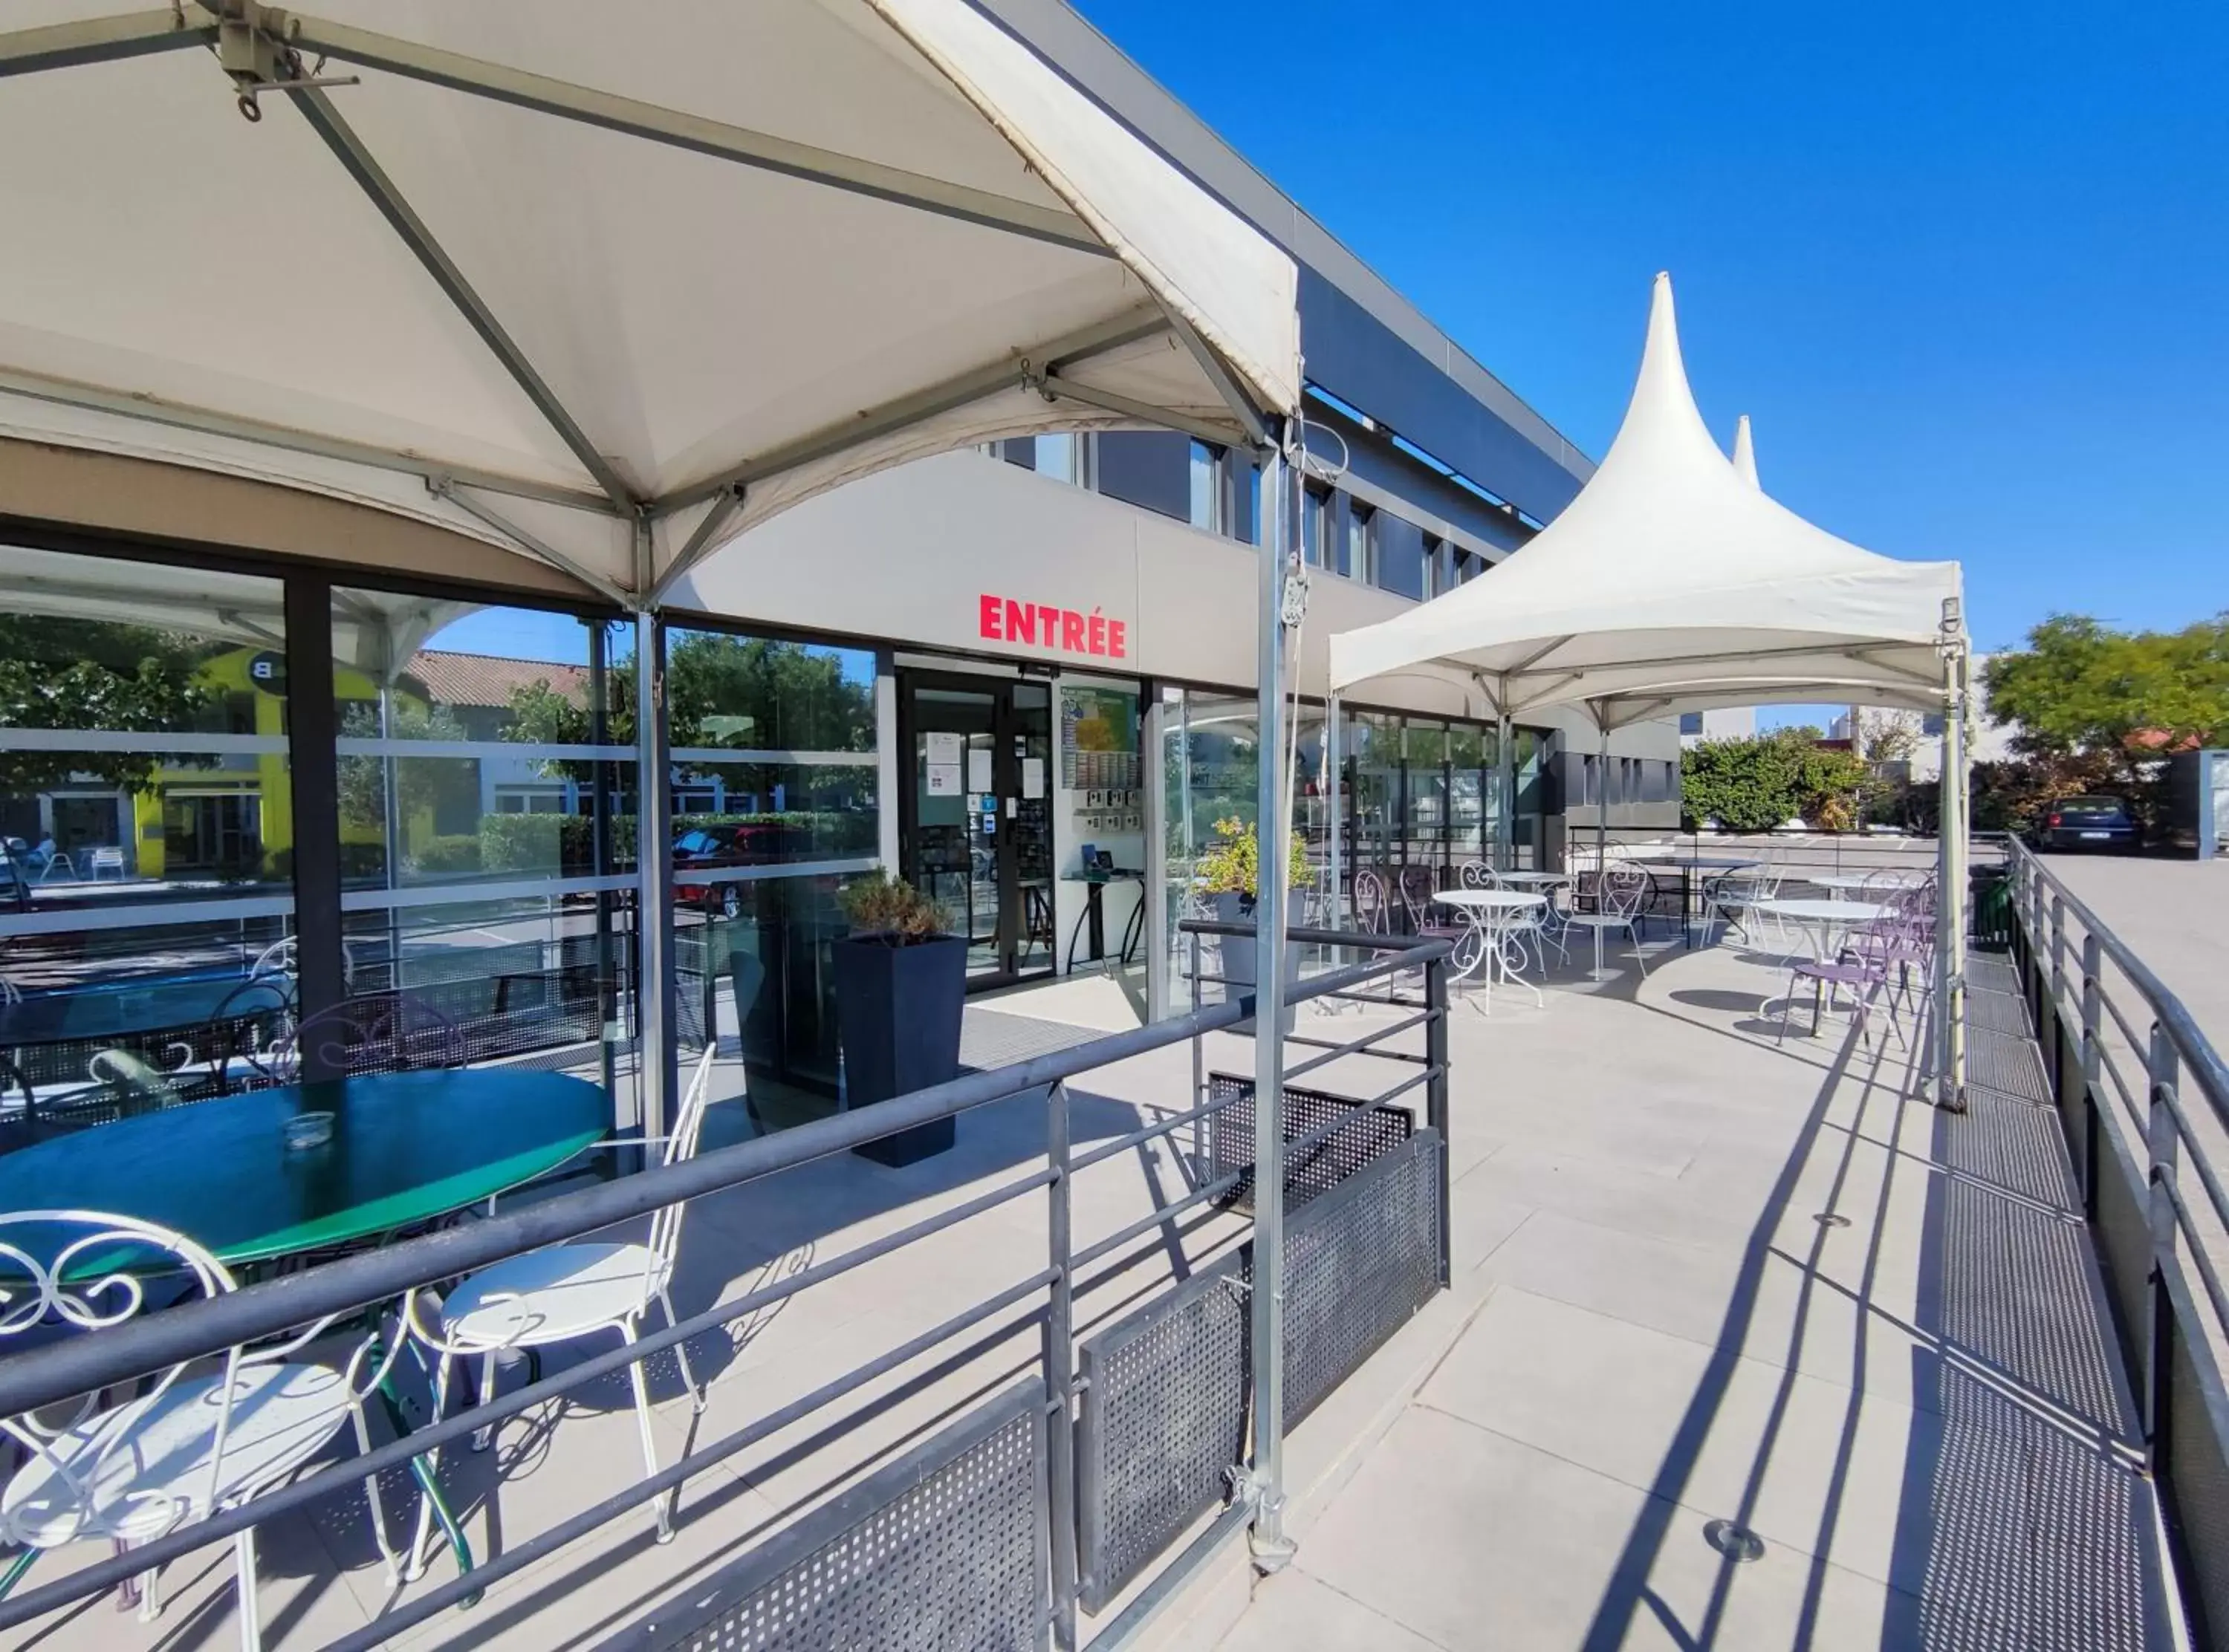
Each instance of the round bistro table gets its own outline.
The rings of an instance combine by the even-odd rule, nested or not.
[[[154,1111],[54,1138],[0,1156],[0,1211],[82,1209],[110,1212],[175,1228],[234,1266],[370,1239],[466,1208],[549,1171],[603,1137],[610,1125],[610,1106],[600,1086],[564,1074],[504,1069],[469,1069],[354,1076],[247,1092]],[[291,1149],[285,1142],[284,1122],[307,1110],[335,1114],[332,1140],[315,1149]]]
[[[606,1136],[611,1108],[600,1086],[564,1074],[509,1069],[466,1069],[353,1076],[247,1092],[164,1110],[71,1133],[0,1156],[0,1213],[76,1209],[126,1214],[183,1233],[234,1268],[380,1236],[465,1209],[554,1169]],[[464,1572],[473,1565],[469,1543],[424,1458],[414,1457],[411,1468]],[[309,1110],[334,1113],[332,1138],[316,1148],[289,1149],[284,1123]],[[385,1379],[379,1390],[398,1437],[410,1431],[401,1399]]]

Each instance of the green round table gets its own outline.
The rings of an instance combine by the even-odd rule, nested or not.
[[[357,1076],[212,1099],[81,1130],[0,1156],[0,1212],[75,1209],[123,1214],[167,1226],[199,1242],[230,1265],[369,1239],[466,1207],[551,1170],[607,1134],[611,1106],[599,1085],[560,1073],[506,1069],[470,1069]],[[317,1149],[289,1149],[281,1127],[296,1113],[319,1109],[335,1113],[333,1139]]]

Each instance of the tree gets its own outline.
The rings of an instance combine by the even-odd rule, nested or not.
[[[1819,731],[1810,727],[1773,730],[1748,738],[1705,741],[1686,750],[1682,758],[1682,811],[1689,826],[1714,821],[1730,831],[1765,832],[1797,816],[1829,829],[1841,829],[1856,823],[1854,801],[1866,778],[1864,761],[1854,753],[1821,746]]]
[[[2229,612],[2174,631],[2122,631],[2081,615],[2054,615],[2030,631],[2025,648],[1992,656],[1982,674],[1991,716],[2016,726],[2010,763],[1982,765],[1975,772],[1975,825],[2024,828],[2054,797],[2103,790],[2123,793],[2142,815],[2155,812],[2162,758],[2175,750],[2229,736]]]
[[[421,810],[438,810],[443,804],[469,798],[476,805],[479,794],[478,763],[471,759],[404,757],[394,759],[398,815],[404,822]],[[385,823],[385,759],[350,755],[336,759],[336,778],[339,810],[344,822],[375,829]],[[397,698],[391,708],[388,737],[400,740],[465,740],[469,735],[449,706],[437,704],[429,708]],[[378,708],[358,701],[347,706],[340,720],[339,733],[344,738],[378,739],[382,733]]]
[[[676,747],[857,751],[865,758],[874,748],[873,685],[845,677],[840,656],[796,643],[691,631],[677,637],[670,647],[666,676],[670,741]],[[589,708],[555,689],[544,680],[513,691],[505,740],[537,744],[581,744],[594,739]],[[611,708],[606,721],[608,742],[625,745],[634,739],[635,666],[630,659],[611,668]],[[591,784],[590,762],[557,761],[543,765],[544,772]]]
[[[0,616],[0,726],[24,729],[167,733],[192,729],[222,703],[222,692],[199,681],[199,669],[219,647],[179,634],[125,623],[14,614]],[[87,776],[135,792],[148,790],[159,766],[207,766],[210,758],[112,752],[51,752],[16,749],[0,752],[0,795],[29,796]]]
[[[1996,655],[1984,667],[1983,682],[1992,717],[2018,725],[2013,749],[2031,759],[2102,756],[2123,785],[2142,787],[2161,752],[2229,733],[2229,612],[2172,632],[2117,631],[2084,615],[2054,615],[2030,631],[2026,648]]]

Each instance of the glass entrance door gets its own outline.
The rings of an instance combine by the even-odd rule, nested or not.
[[[903,794],[901,825],[904,875],[945,908],[954,932],[967,938],[970,987],[1003,983],[1051,971],[1055,954],[1050,780],[1050,690],[1044,682],[907,673],[900,683],[901,741],[913,768],[912,780]]]

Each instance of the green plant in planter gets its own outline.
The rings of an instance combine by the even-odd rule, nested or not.
[[[1258,894],[1258,842],[1254,824],[1233,816],[1218,819],[1212,824],[1216,837],[1197,861],[1196,872],[1204,892],[1209,893],[1237,893],[1251,899]],[[1305,886],[1310,876],[1305,846],[1297,835],[1288,834],[1287,842],[1287,887]]]
[[[856,880],[844,887],[838,896],[857,939],[879,939],[894,947],[909,945],[937,938],[948,929],[948,917],[942,906],[903,878],[884,869]]]

